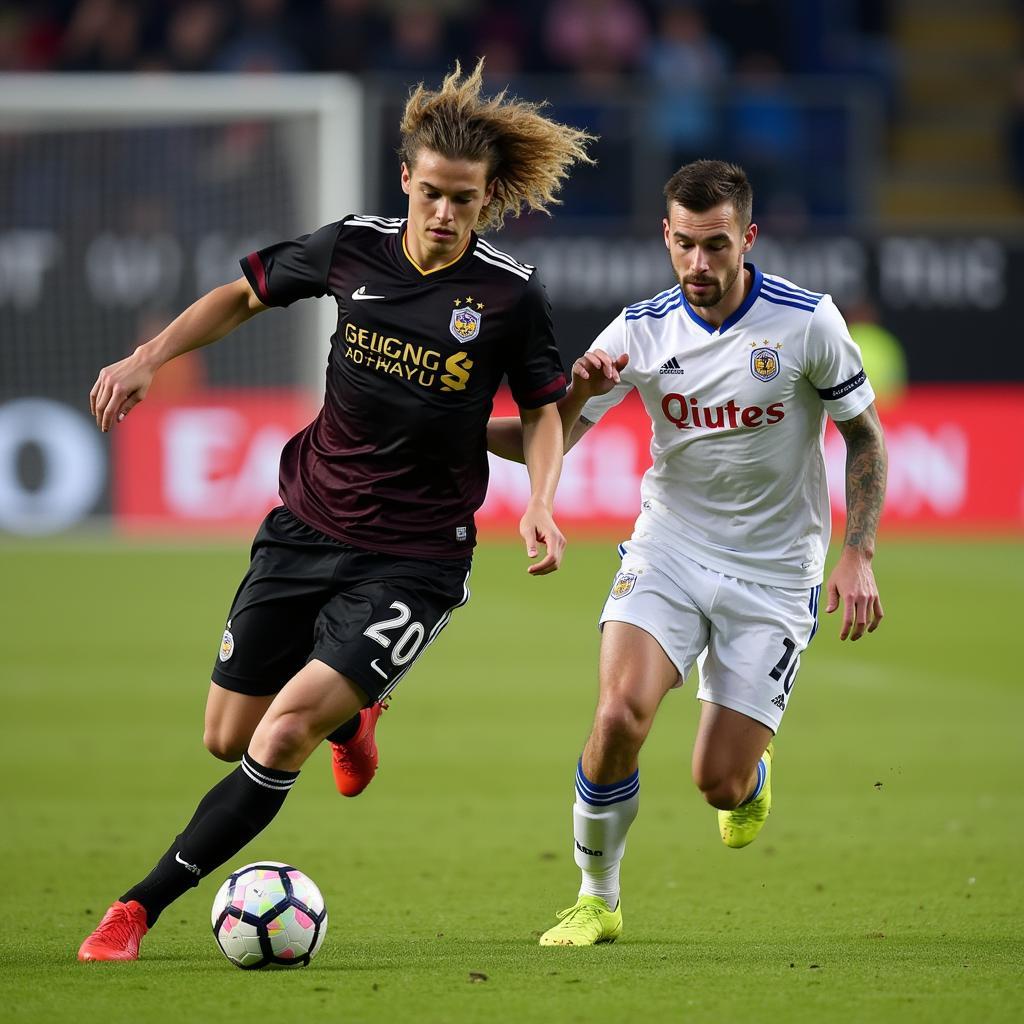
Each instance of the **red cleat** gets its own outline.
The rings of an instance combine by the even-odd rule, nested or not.
[[[78,960],[85,961],[138,960],[141,939],[148,932],[146,909],[136,901],[132,900],[127,903],[116,901],[108,910],[98,926],[82,944],[78,952]]]
[[[360,711],[360,721],[356,733],[347,742],[339,744],[331,741],[333,774],[339,793],[347,797],[356,797],[369,785],[375,775],[378,764],[378,753],[375,737],[376,723],[387,706],[376,702]]]

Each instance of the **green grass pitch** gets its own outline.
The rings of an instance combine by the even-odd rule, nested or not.
[[[307,971],[244,973],[224,961],[209,931],[209,908],[221,871],[171,908],[148,938],[137,965],[78,965],[75,950],[110,901],[146,872],[205,791],[228,770],[201,747],[202,708],[227,606],[245,565],[246,545],[150,548],[104,544],[7,543],[0,547],[3,608],[0,630],[3,925],[0,931],[0,998],[8,1021],[136,1022],[205,1020],[487,1022],[995,1022],[1024,1020],[1024,885],[1024,679],[1019,652],[1024,546],[1018,541],[883,540],[875,564],[888,616],[880,632],[853,645],[838,643],[838,621],[827,617],[806,657],[777,745],[774,812],[758,842],[744,851],[727,851],[688,774],[697,711],[692,686],[668,696],[643,755],[641,807],[623,867],[625,937],[610,947],[540,950],[535,939],[575,897],[578,875],[571,858],[570,808],[574,764],[588,728],[596,690],[597,614],[616,566],[614,543],[573,543],[560,574],[529,579],[519,546],[492,543],[478,551],[471,601],[402,684],[379,732],[383,767],[369,792],[353,802],[335,796],[325,749],[314,755],[277,820],[228,866],[263,857],[294,862],[318,881],[331,910],[328,937],[318,959]]]

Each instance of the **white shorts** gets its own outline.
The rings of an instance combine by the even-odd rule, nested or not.
[[[707,568],[648,535],[619,545],[622,562],[599,620],[602,626],[609,621],[627,622],[644,630],[656,639],[680,674],[676,686],[681,685],[697,660],[699,669],[698,699],[739,711],[777,731],[799,671],[800,657],[816,631],[820,587],[789,589],[743,581]]]

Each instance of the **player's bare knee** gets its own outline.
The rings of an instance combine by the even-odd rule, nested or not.
[[[638,752],[643,743],[648,731],[650,723],[642,713],[625,701],[602,701],[598,707],[595,719],[595,732],[600,738],[604,746],[634,752]]]
[[[304,760],[317,741],[311,729],[310,724],[304,717],[296,714],[283,714],[261,727],[254,736],[250,749],[251,756],[267,767],[280,767],[294,762],[296,758]]]
[[[227,762],[235,762],[240,760],[246,748],[246,743],[233,736],[223,734],[214,729],[208,728],[204,730],[203,742],[206,748],[214,757]]]

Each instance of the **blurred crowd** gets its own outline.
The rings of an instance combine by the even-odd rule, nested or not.
[[[343,72],[399,78],[406,86],[420,79],[435,79],[461,57],[464,64],[485,55],[489,83],[507,83],[529,99],[538,76],[556,76],[560,95],[574,97],[572,107],[555,102],[555,114],[598,132],[606,142],[601,163],[626,178],[638,129],[656,150],[665,169],[711,152],[742,161],[783,215],[795,204],[798,215],[841,216],[852,212],[845,199],[855,187],[833,175],[832,194],[815,196],[800,179],[802,166],[842,166],[848,154],[851,83],[862,86],[884,108],[894,94],[886,0],[421,0],[8,0],[0,5],[0,71]],[[647,100],[644,124],[615,124],[614,99],[641,92]],[[823,109],[815,86],[794,87],[792,75],[834,80],[845,96],[836,110]],[[595,180],[591,205],[585,177],[574,198],[581,214],[607,206],[606,188]]]
[[[0,5],[0,70],[130,71],[320,71],[432,73],[448,67],[452,56],[486,54],[493,74],[510,78],[520,73],[569,73],[587,81],[608,82],[627,76],[647,76],[659,83],[709,88],[733,71],[886,75],[887,4],[882,0],[627,0],[362,0],[8,0]]]

